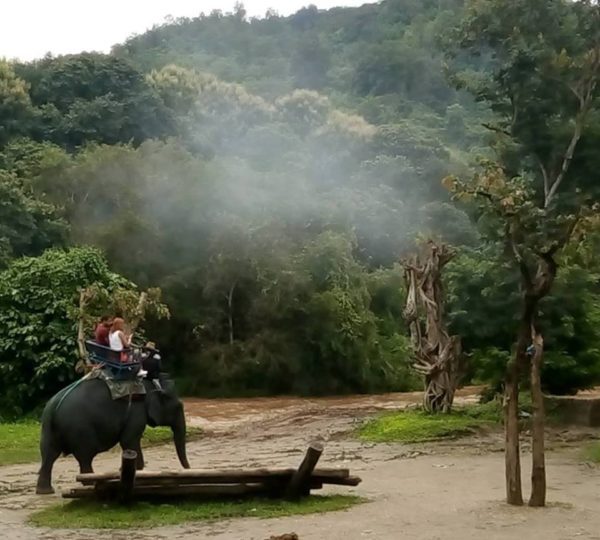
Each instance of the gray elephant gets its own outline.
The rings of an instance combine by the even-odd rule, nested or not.
[[[141,469],[144,465],[140,442],[146,426],[169,426],[172,430],[176,452],[183,468],[189,468],[185,447],[186,427],[183,405],[176,395],[172,381],[167,380],[161,375],[161,391],[149,380],[143,381],[146,394],[129,398],[113,399],[105,381],[98,379],[85,380],[56,394],[47,404],[42,415],[41,437],[40,446],[42,461],[38,476],[36,494],[54,493],[51,480],[53,464],[60,455],[72,454],[79,463],[81,473],[93,472],[92,461],[97,454],[108,450],[118,444],[124,449],[134,449],[138,455],[137,468]]]

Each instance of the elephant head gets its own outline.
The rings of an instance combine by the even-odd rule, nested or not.
[[[163,391],[159,390],[151,381],[145,381],[146,393],[146,404],[148,424],[152,427],[161,426],[168,426],[172,429],[174,443],[179,460],[183,468],[190,468],[186,453],[186,425],[183,404],[176,394],[173,381],[161,375],[160,382]]]

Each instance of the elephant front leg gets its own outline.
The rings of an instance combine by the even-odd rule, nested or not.
[[[81,458],[79,458],[78,461],[80,468],[80,474],[85,474],[94,473],[92,465],[93,458],[85,457]]]

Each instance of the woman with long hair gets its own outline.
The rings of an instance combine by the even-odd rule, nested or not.
[[[132,335],[125,332],[125,322],[122,318],[116,317],[113,321],[109,334],[109,342],[111,350],[122,351],[129,348],[131,344]]]

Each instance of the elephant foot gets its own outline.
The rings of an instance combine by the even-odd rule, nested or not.
[[[43,495],[54,494],[55,492],[54,488],[51,486],[37,486],[36,489],[36,494],[41,495]]]

